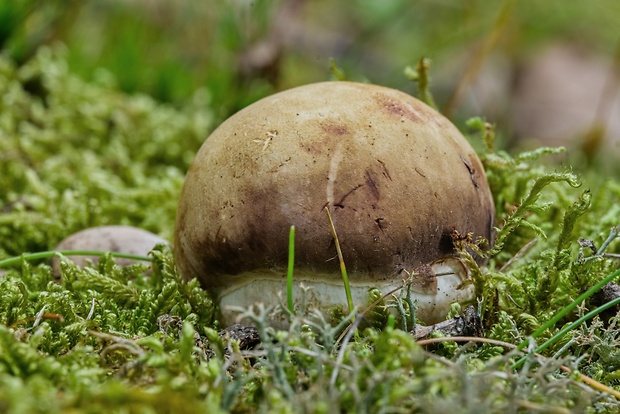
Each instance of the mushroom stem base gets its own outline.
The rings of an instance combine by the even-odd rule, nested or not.
[[[433,324],[444,320],[452,303],[457,302],[462,303],[472,300],[474,296],[474,288],[468,271],[461,261],[453,257],[437,261],[428,266],[423,266],[424,271],[414,271],[411,279],[350,281],[351,292],[354,305],[361,309],[369,305],[369,291],[376,288],[383,294],[389,294],[411,283],[411,298],[417,302],[416,317],[426,324]],[[238,322],[238,309],[261,303],[269,307],[286,301],[283,295],[286,290],[286,271],[266,270],[249,272],[235,276],[241,281],[233,287],[216,292],[220,307],[222,326],[230,326]],[[339,307],[346,310],[347,303],[345,290],[340,279],[334,278],[333,274],[324,275],[308,272],[296,271],[293,289],[293,298],[296,309],[300,309],[302,297],[307,306],[324,312]],[[287,325],[284,314],[280,319],[271,321],[274,326],[283,327]]]

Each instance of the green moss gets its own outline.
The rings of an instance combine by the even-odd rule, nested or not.
[[[195,153],[207,136],[211,125],[211,113],[199,90],[186,107],[180,110],[158,103],[146,96],[126,96],[112,89],[104,76],[100,83],[85,83],[68,72],[62,51],[43,48],[27,65],[17,67],[8,60],[0,57],[0,123],[0,201],[3,213],[0,217],[0,258],[53,248],[61,239],[82,228],[102,224],[133,224],[170,238],[177,197],[185,172]]]
[[[536,411],[615,412],[619,403],[607,394],[576,382],[577,376],[568,376],[558,369],[563,363],[613,387],[619,386],[616,318],[609,326],[597,319],[578,326],[544,350],[545,360],[528,353],[518,369],[513,364],[522,355],[490,343],[478,347],[450,342],[431,349],[421,347],[407,331],[415,319],[405,290],[368,313],[374,324],[363,329],[344,329],[360,321],[351,314],[332,327],[321,313],[305,308],[290,318],[290,328],[279,331],[268,325],[267,315],[284,307],[247,309],[244,315],[256,324],[262,344],[255,350],[242,351],[236,342],[219,337],[213,302],[196,280],[184,281],[177,276],[171,251],[162,245],[151,252],[153,267],[141,263],[120,269],[111,255],[105,255],[95,267],[82,269],[63,259],[62,278],[55,281],[48,261],[21,259],[0,277],[0,411],[7,412],[451,412],[527,412]],[[85,83],[68,72],[62,50],[42,49],[29,63],[19,67],[4,57],[0,62],[0,259],[49,249],[67,235],[88,226],[116,223],[135,225],[171,238],[177,195],[187,166],[211,127],[211,108],[199,91],[186,107],[173,109],[144,96],[128,96],[117,91],[108,74],[93,83]],[[599,179],[589,193],[569,169],[559,173],[543,165],[539,157],[552,157],[558,150],[544,149],[513,156],[496,149],[492,127],[478,119],[470,124],[482,130],[486,149],[481,152],[497,207],[497,241],[485,267],[473,267],[486,336],[517,345],[535,332],[540,344],[592,309],[587,303],[573,309],[554,322],[553,318],[579,295],[618,268],[618,262],[581,247],[576,240],[584,237],[600,247],[607,238],[606,253],[618,253],[618,242],[609,236],[609,229],[618,224],[620,186],[616,181]],[[403,311],[398,326],[387,316],[386,307],[396,305]],[[378,299],[377,292],[368,292],[372,301]],[[483,243],[468,246],[484,250]]]

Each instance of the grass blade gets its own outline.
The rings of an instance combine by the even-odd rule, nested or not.
[[[330,226],[332,234],[335,244],[339,260],[341,272],[342,276],[348,305],[349,313],[353,312],[354,309],[348,276],[340,245],[335,227],[329,211],[328,207],[325,207],[325,209]]]
[[[287,283],[287,300],[289,311],[294,314],[293,288],[293,275],[294,267],[295,245],[295,226],[291,226],[289,234],[289,251],[288,260]]]

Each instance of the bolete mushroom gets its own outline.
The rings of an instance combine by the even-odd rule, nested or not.
[[[375,287],[385,293],[401,285],[407,274],[414,272],[414,298],[418,300],[417,317],[429,324],[444,319],[451,303],[471,300],[474,292],[468,271],[458,258],[451,236],[454,231],[490,239],[494,220],[494,206],[481,161],[456,127],[435,110],[403,92],[379,86],[346,82],[324,82],[290,89],[261,100],[235,114],[217,128],[201,147],[187,174],[178,206],[175,233],[175,258],[180,272],[185,278],[198,277],[203,287],[214,292],[220,305],[224,325],[233,323],[236,315],[226,308],[230,305],[246,307],[258,302],[274,305],[279,300],[277,293],[285,291],[289,227],[296,226],[295,280],[311,287],[306,299],[321,309],[347,305],[332,233],[324,209],[328,208],[338,235],[351,286],[354,303],[363,307],[368,301],[368,290]]]
[[[165,240],[158,236],[152,233],[142,229],[130,226],[118,225],[109,225],[94,227],[82,230],[69,236],[63,240],[56,246],[55,250],[59,251],[76,250],[83,250],[100,251],[121,253],[145,256],[158,244],[168,244]],[[68,256],[77,266],[85,267],[89,260],[94,264],[98,264],[99,256],[72,256]],[[60,261],[56,256],[52,261],[53,274],[57,277],[61,276]],[[115,261],[119,266],[126,266],[136,262],[134,259],[120,258]]]

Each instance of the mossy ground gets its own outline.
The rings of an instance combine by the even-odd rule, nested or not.
[[[49,262],[23,260],[0,275],[0,412],[29,412],[455,412],[618,412],[620,403],[611,393],[583,382],[578,372],[620,391],[620,357],[615,317],[590,320],[566,333],[535,356],[536,347],[594,308],[587,300],[545,330],[543,325],[597,282],[618,269],[618,259],[600,256],[579,245],[578,238],[590,240],[599,248],[620,219],[620,182],[612,178],[583,179],[564,167],[545,166],[541,159],[553,159],[556,150],[542,149],[514,156],[495,148],[492,131],[479,119],[458,127],[471,133],[470,140],[480,149],[497,207],[497,239],[487,266],[479,269],[470,261],[479,299],[477,305],[486,329],[486,337],[518,345],[529,338],[523,365],[515,366],[522,353],[496,344],[459,344],[447,342],[429,347],[420,346],[409,333],[390,324],[362,330],[336,341],[349,321],[333,328],[311,310],[294,317],[288,331],[275,331],[265,323],[267,308],[246,313],[256,324],[262,341],[259,349],[244,351],[219,336],[212,301],[196,282],[179,280],[170,251],[163,246],[153,251],[154,269],[142,264],[120,269],[107,255],[94,268],[80,269],[64,260],[60,283],[53,278]],[[216,107],[200,89],[181,108],[162,104],[145,95],[126,95],[118,90],[113,76],[102,71],[88,83],[70,73],[63,48],[41,48],[24,65],[0,56],[0,259],[51,249],[64,237],[83,228],[104,224],[131,224],[171,239],[177,198],[187,166],[215,123]],[[612,238],[604,253],[617,253],[620,247]],[[571,375],[560,369],[561,364],[574,370]]]

